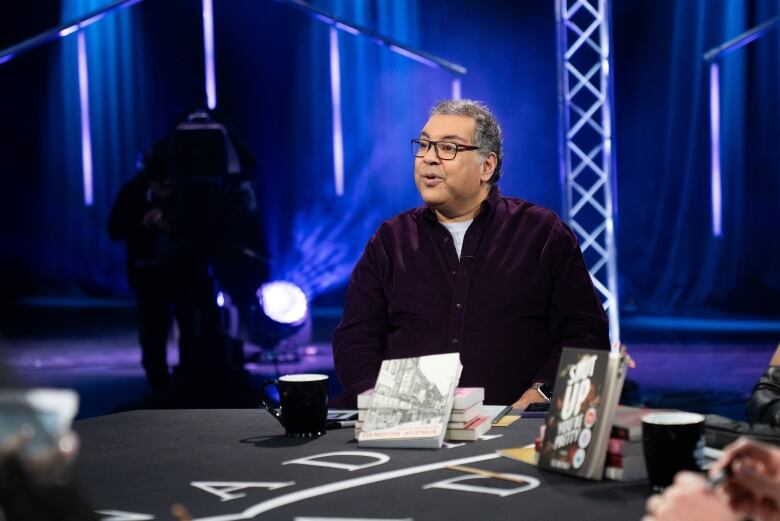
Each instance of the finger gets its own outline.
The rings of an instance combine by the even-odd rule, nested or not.
[[[750,520],[759,517],[758,510],[756,503],[746,502],[735,505],[730,505],[732,509],[736,512],[740,513],[744,517],[742,518]]]
[[[749,490],[755,495],[773,497],[780,495],[780,485],[774,477],[761,465],[757,465],[748,461],[738,460],[732,466],[732,479],[738,482],[745,488]]]
[[[735,463],[739,460],[745,460],[750,459],[763,462],[764,465],[770,465],[774,470],[780,462],[773,462],[773,456],[771,450],[767,447],[752,440],[745,438],[741,438],[735,442],[724,450],[723,457],[712,466],[709,471],[709,475],[712,476],[725,471],[726,468],[733,469]]]
[[[683,487],[688,490],[708,490],[709,486],[707,482],[700,474],[687,471],[682,471],[675,474],[674,483]]]
[[[662,496],[658,494],[654,494],[647,499],[646,506],[646,512],[651,515],[655,515],[659,507],[663,504],[663,500]]]
[[[734,444],[730,445],[724,449],[724,458],[718,463],[727,464],[741,457],[751,457],[765,461],[772,461],[773,449],[767,445],[748,438],[740,438]]]
[[[751,515],[755,516],[757,518],[765,520],[777,519],[778,515],[778,508],[776,503],[770,499],[764,498],[756,503],[754,511]]]
[[[710,475],[717,474],[732,463],[736,456],[745,444],[748,443],[748,439],[744,437],[740,437],[734,442],[723,448],[723,456],[712,465],[708,473]]]
[[[740,437],[734,442],[723,448],[723,457],[714,464],[713,467],[723,467],[732,461],[740,451],[747,450],[743,448],[750,444],[750,440],[744,437]]]
[[[736,511],[748,514],[754,512],[756,502],[756,498],[747,489],[736,483],[731,481],[726,483],[722,490],[724,495],[728,498],[728,502],[731,508]]]
[[[725,483],[723,490],[728,496],[736,498],[748,496],[753,494],[740,483],[736,481],[732,480]]]

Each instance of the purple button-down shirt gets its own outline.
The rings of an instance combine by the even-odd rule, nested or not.
[[[373,387],[382,360],[459,351],[463,368],[459,386],[484,386],[486,404],[512,404],[534,382],[553,383],[562,346],[609,349],[607,318],[597,297],[574,234],[552,211],[517,198],[501,197],[497,188],[493,188],[465,235],[459,260],[449,231],[439,223],[431,207],[414,208],[383,223],[371,239],[352,273],[341,323],[334,332],[334,366],[345,392],[339,404],[353,407],[356,394]]]

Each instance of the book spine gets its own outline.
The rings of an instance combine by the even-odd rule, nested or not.
[[[611,437],[609,441],[607,453],[610,454],[625,457],[625,456],[632,457],[644,457],[643,447],[641,442],[637,441],[633,441]]]
[[[623,427],[613,426],[611,432],[611,438],[622,440],[633,441],[637,441],[641,440],[641,433],[632,436],[631,431],[628,429]]]
[[[484,388],[457,388],[455,394],[453,404],[453,409],[467,409],[476,403],[484,400]]]
[[[604,470],[604,478],[609,480],[618,481],[635,481],[647,479],[647,473],[642,469],[629,471],[621,467],[616,467],[607,465]]]

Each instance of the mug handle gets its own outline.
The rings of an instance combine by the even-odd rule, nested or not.
[[[278,380],[272,380],[264,383],[261,392],[261,403],[264,408],[284,427],[284,423],[282,419],[281,406],[277,407],[274,407],[267,398],[266,389],[272,385],[278,387]]]

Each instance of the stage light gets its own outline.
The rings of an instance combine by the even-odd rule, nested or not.
[[[335,27],[331,27],[330,32],[330,64],[331,86],[332,118],[333,138],[332,142],[333,146],[334,175],[335,183],[335,191],[337,196],[342,196],[344,193],[344,156],[341,101],[341,84],[340,61],[338,38],[338,32]]]
[[[78,81],[79,87],[82,143],[82,160],[83,194],[85,206],[92,206],[93,202],[93,167],[91,133],[90,128],[89,95],[88,65],[85,35],[83,31],[78,33],[77,39],[78,53]]]
[[[284,281],[274,281],[263,284],[257,292],[257,297],[265,315],[270,319],[280,324],[293,325],[299,325],[305,321],[308,310],[308,305],[305,293],[293,283]]]
[[[311,330],[311,322],[309,318],[307,296],[300,287],[290,282],[276,280],[264,284],[256,291],[257,303],[250,311],[246,328],[249,341],[260,348],[259,352],[247,356],[247,361],[262,363],[267,362],[296,362],[300,359],[299,348],[310,342]]]
[[[215,67],[214,33],[213,22],[213,9],[212,0],[203,0],[202,5],[202,13],[204,40],[204,50],[206,91],[208,108],[212,110],[216,109],[217,101]]]

